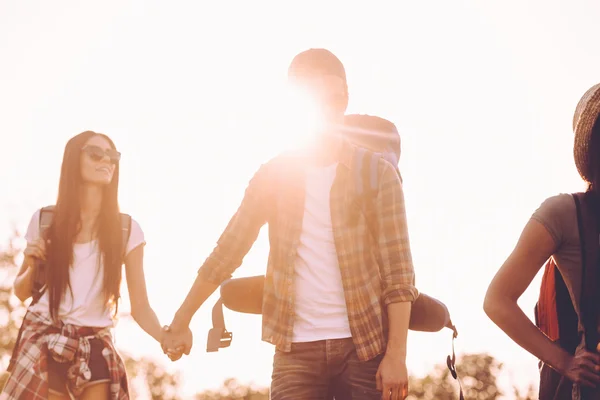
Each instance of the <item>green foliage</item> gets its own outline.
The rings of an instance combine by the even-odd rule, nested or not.
[[[205,391],[196,395],[194,400],[220,400],[224,399],[233,400],[269,400],[269,390],[265,388],[256,388],[252,386],[240,384],[236,379],[230,378],[225,381],[220,389],[215,391]]]
[[[16,235],[7,244],[0,249],[0,366],[3,370],[7,367],[16,339],[18,330],[23,317],[25,313],[25,306],[12,293],[13,282],[18,270],[16,259],[20,252],[16,245],[18,237]]]
[[[145,357],[135,358],[125,353],[121,353],[126,367],[130,383],[131,392],[131,398],[147,398],[153,400],[180,400],[181,398],[179,394],[180,390],[181,377],[179,372],[174,373],[170,373],[159,363],[149,358]],[[144,395],[137,392],[144,391]]]
[[[457,372],[462,381],[465,398],[475,400],[493,400],[503,395],[497,385],[496,377],[504,366],[488,354],[470,354],[462,357],[457,361]],[[434,367],[433,371],[423,378],[411,378],[409,385],[409,395],[408,399],[413,400],[419,399],[428,400],[453,400],[457,398],[458,384],[452,377],[445,364],[441,364]]]

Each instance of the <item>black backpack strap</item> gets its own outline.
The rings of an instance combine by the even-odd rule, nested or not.
[[[46,290],[46,273],[47,268],[46,264],[40,262],[36,267],[35,273],[33,278],[32,293],[32,301],[30,305],[36,304]],[[41,209],[39,219],[39,237],[47,240],[47,232],[52,222],[54,214],[54,206],[49,206]]]
[[[560,346],[571,354],[575,354],[576,349],[580,341],[578,330],[578,317],[576,313],[566,284],[558,268],[554,268],[555,281],[556,309],[559,332],[559,337],[558,342]]]
[[[371,233],[374,243],[377,241],[378,231],[378,222],[375,215],[376,211],[374,201],[377,195],[378,189],[378,165],[379,159],[383,156],[379,153],[374,153],[360,149],[357,153],[357,160],[361,160],[356,170],[357,182],[357,190],[363,209],[368,228]]]
[[[575,200],[577,215],[581,249],[582,273],[582,281],[580,307],[581,313],[581,320],[584,330],[585,344],[588,351],[596,352],[596,346],[598,342],[597,324],[598,320],[600,297],[598,291],[599,286],[598,281],[600,276],[598,269],[600,258],[598,227],[600,216],[598,211],[598,200],[596,195],[590,191],[584,194],[577,194],[573,196]]]
[[[600,259],[599,236],[599,228],[600,216],[597,196],[591,191],[584,194],[580,193],[573,195],[576,207],[581,250],[582,280],[580,303],[580,310],[581,324],[584,330],[583,335],[586,349],[593,353],[597,353],[596,346],[598,342],[597,324],[600,298],[598,291],[599,286],[598,282],[599,276],[598,269]],[[581,399],[590,400],[594,398],[590,389],[580,385]]]

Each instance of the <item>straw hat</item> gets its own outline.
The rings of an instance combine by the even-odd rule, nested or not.
[[[590,182],[593,176],[593,171],[591,171],[592,160],[589,159],[589,148],[591,141],[593,127],[600,114],[600,84],[596,84],[586,91],[580,100],[575,111],[573,121],[573,128],[575,136],[574,141],[574,157],[576,166],[579,173],[585,181]]]

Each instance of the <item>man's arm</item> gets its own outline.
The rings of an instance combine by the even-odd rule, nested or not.
[[[382,160],[383,168],[378,194],[376,208],[376,216],[378,220],[378,237],[379,253],[381,257],[380,273],[382,277],[383,289],[383,303],[388,308],[390,321],[390,331],[395,327],[408,329],[408,324],[410,316],[410,306],[390,306],[396,303],[412,303],[419,294],[415,286],[415,278],[408,232],[403,189],[399,178],[396,172],[388,162]],[[390,332],[390,341],[395,336],[407,337],[404,333],[394,334]],[[406,323],[391,323],[398,318],[406,319]]]
[[[251,180],[245,192],[244,198],[240,206],[219,239],[215,248],[198,271],[198,275],[182,305],[177,312],[170,327],[173,332],[182,332],[187,328],[194,314],[204,302],[218,287],[224,280],[228,279],[231,275],[241,264],[244,258],[257,238],[262,226],[267,222],[271,196],[271,184],[269,175],[271,170],[270,162],[261,167]]]
[[[415,278],[410,247],[402,186],[399,178],[396,172],[388,162],[382,160],[383,166],[376,206],[376,216],[378,220],[378,239],[379,251],[381,259],[380,272],[382,279],[382,291],[383,303],[387,308],[389,323],[388,341],[385,355],[378,370],[377,379],[378,386],[383,392],[383,399],[391,398],[390,393],[394,391],[393,398],[404,398],[400,396],[406,390],[408,382],[408,376],[406,368],[407,336],[412,303],[419,294],[415,286]]]

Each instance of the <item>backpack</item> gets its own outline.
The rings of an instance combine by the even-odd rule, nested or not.
[[[32,294],[32,300],[28,308],[37,303],[44,293],[46,289],[46,278],[47,268],[45,263],[38,263],[33,277]],[[40,238],[47,238],[47,231],[51,224],[54,216],[54,206],[48,206],[41,209],[38,223],[39,229],[39,234]],[[127,214],[121,213],[122,242],[124,253],[128,242],[131,229],[131,217]],[[23,327],[21,324],[7,371],[11,373],[17,359],[17,352],[22,334]]]
[[[599,235],[598,222],[600,216],[595,193],[588,192],[572,194],[575,203],[581,250],[582,267],[581,315],[587,351],[596,352],[595,346],[598,342],[598,334],[596,329],[598,318],[598,302],[600,298],[597,288],[600,275],[598,271],[600,251],[598,244]],[[553,258],[549,258],[545,265],[538,300],[534,308],[535,324],[545,335],[571,354],[574,354],[582,338],[578,330],[579,321],[563,278]],[[573,383],[540,360],[540,392],[539,399],[544,400],[557,400],[571,397]],[[581,387],[581,398],[586,400],[591,398],[586,393],[588,389]]]
[[[366,150],[373,152],[379,157],[383,158],[395,167],[396,171],[402,180],[398,165],[401,152],[401,141],[399,133],[396,126],[390,121],[380,117],[362,114],[349,114],[344,117],[344,126],[342,130],[344,137],[358,147],[361,153],[366,153]],[[372,166],[376,166],[378,161],[376,158],[372,158]],[[375,175],[372,183],[377,183]],[[372,172],[376,175],[376,168]],[[363,182],[357,182],[359,186]]]
[[[355,186],[364,208],[365,215],[369,222],[371,234],[374,235],[377,230],[375,219],[367,217],[374,212],[373,198],[377,196],[378,184],[378,175],[377,166],[382,157],[393,166],[402,181],[398,165],[401,151],[400,135],[396,127],[391,121],[375,116],[360,114],[350,114],[345,116],[342,132],[344,138],[358,147],[354,172]],[[220,297],[212,309],[212,327],[209,331],[207,339],[207,352],[214,352],[230,346],[232,339],[232,332],[227,331],[224,320],[223,305],[233,311],[254,314],[261,314],[264,283],[265,275],[230,279],[220,285]],[[447,365],[454,379],[458,380],[455,365],[454,341],[458,334],[456,327],[452,323],[447,307],[440,301],[421,292],[412,305],[409,328],[414,331],[437,332],[446,327],[453,331],[452,344],[452,355],[447,357]],[[461,387],[460,398],[463,399]]]
[[[573,306],[567,287],[557,266],[553,258],[551,258],[545,263],[540,289],[540,293],[534,309],[535,324],[545,335],[553,341],[558,342],[565,349],[573,354],[579,343],[579,336],[577,327],[578,321],[577,315]]]

